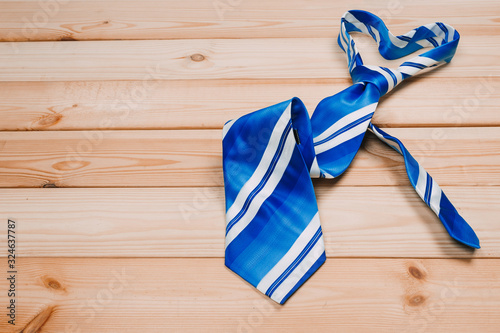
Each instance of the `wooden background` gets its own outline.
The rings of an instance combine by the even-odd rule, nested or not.
[[[7,272],[6,218],[17,222],[17,326],[6,324],[7,279],[0,277],[0,332],[223,332],[369,332],[500,332],[500,56],[500,5],[498,0],[422,0],[362,1],[319,0],[45,1],[0,1],[0,236],[2,240],[0,272]],[[223,265],[224,213],[221,161],[221,126],[227,120],[298,95],[311,111],[320,100],[350,85],[345,59],[336,42],[341,15],[348,9],[365,9],[381,16],[396,35],[418,26],[440,20],[454,26],[462,35],[456,58],[448,65],[404,83],[382,101],[372,121],[400,139],[437,181],[477,233],[483,248],[473,252],[454,242],[410,186],[399,156],[369,135],[350,169],[340,180],[315,182],[328,255],[327,263],[283,306],[273,303]],[[373,42],[360,36],[356,38],[366,63],[396,67],[400,61],[387,62],[378,55]]]

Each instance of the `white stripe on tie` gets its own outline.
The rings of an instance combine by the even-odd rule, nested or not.
[[[296,240],[292,246],[287,252],[279,261],[262,279],[257,286],[258,290],[265,294],[269,288],[285,271],[300,254],[304,249],[305,247],[313,237],[320,226],[319,214],[317,212],[307,226]]]
[[[410,66],[400,66],[398,69],[400,72],[410,76],[412,76],[418,73],[422,69]]]
[[[324,174],[324,178],[329,179],[334,179],[335,177],[327,172],[322,173]]]
[[[407,46],[408,45],[408,41],[403,40],[398,38],[392,34],[393,33],[388,32],[389,40],[390,38],[391,43],[400,48],[403,48]]]
[[[438,63],[440,62],[436,60],[428,57],[418,56],[409,60],[409,62],[413,62],[416,63],[429,67]]]
[[[424,40],[420,40],[415,42],[415,43],[420,45],[421,46],[425,48],[426,47],[434,47],[434,45],[427,40],[425,38]]]
[[[372,133],[373,133],[382,141],[394,149],[401,154],[402,154],[401,150],[398,143],[387,138],[386,138],[374,128],[371,128]]]
[[[316,155],[311,166],[310,173],[311,178],[319,178],[321,173],[317,159]]]
[[[413,30],[412,30],[402,36],[404,36],[410,38],[411,38],[415,35],[416,31],[415,29]]]
[[[323,236],[321,235],[317,242],[308,254],[303,260],[291,273],[270,296],[274,300],[280,304],[283,299],[292,289],[298,282],[316,262],[319,258],[325,251]]]
[[[445,63],[446,62],[438,61],[436,60],[431,58],[419,56],[418,56],[406,61],[408,62],[417,63],[415,64],[420,64],[426,67],[430,67],[436,65],[441,65]],[[404,62],[398,69],[400,72],[412,76],[425,69],[424,67],[423,69],[411,66],[406,66],[405,67]]]
[[[280,143],[280,139],[291,118],[291,103],[290,103],[279,119],[274,128],[267,146],[257,167],[250,178],[241,189],[233,203],[226,213],[226,220],[229,222],[240,212],[248,196],[260,182],[266,173],[278,149]]]
[[[223,136],[222,138],[224,139],[229,130],[230,129],[237,119],[234,119],[226,123],[223,127]]]
[[[254,218],[259,210],[263,202],[271,195],[281,179],[285,171],[288,166],[296,144],[295,138],[292,131],[290,131],[286,139],[283,151],[271,175],[264,186],[259,193],[255,195],[247,210],[237,223],[235,223],[226,235],[226,247],[241,233]],[[230,221],[227,217],[226,221],[229,223]]]
[[[396,77],[396,85],[402,82],[403,81],[403,77],[401,72],[397,68],[396,70],[390,69],[390,70]]]
[[[448,29],[449,33],[448,37],[447,42],[451,42],[454,38],[455,30],[454,28],[446,24],[443,25]]]
[[[340,38],[339,38],[344,49],[347,54],[347,45],[343,37],[344,37],[345,29],[342,29],[342,32],[344,32],[340,34]]]
[[[371,119],[369,119],[355,126],[347,131],[342,133],[328,141],[325,142],[319,145],[315,146],[315,150],[316,154],[319,154],[329,150],[365,132],[366,132],[369,123],[370,123]]]
[[[355,18],[351,13],[347,12],[344,14],[344,18],[357,28],[367,35],[370,35],[366,25]]]
[[[417,183],[415,187],[416,191],[423,200],[425,201],[425,197],[427,178],[427,173],[425,169],[419,164],[418,163],[419,169],[419,173]]]
[[[348,114],[340,119],[322,133],[314,138],[313,139],[314,143],[321,141],[325,139],[339,130],[357,120],[369,114],[374,112],[376,108],[378,103],[373,103]]]
[[[376,43],[379,45],[381,40],[379,31],[376,28],[372,27],[371,29],[375,36]]]
[[[433,181],[431,177],[432,183],[432,189],[429,204],[431,208],[435,213],[438,217],[439,216],[440,210],[440,203],[441,199],[442,191],[439,185],[434,181]]]
[[[348,47],[344,38],[345,29],[342,29],[342,31],[339,35],[339,39],[341,42],[342,46],[344,49],[347,56],[347,62],[349,65],[350,60],[348,52]],[[342,27],[344,27],[343,25]]]
[[[387,92],[391,91],[394,87],[395,85],[394,80],[390,74],[378,66],[365,65],[365,67],[373,71],[375,71],[383,75],[385,78],[388,84],[388,88]],[[396,84],[398,83],[400,82],[396,82]]]
[[[425,27],[434,33],[437,37],[434,37],[435,40],[440,40],[439,44],[441,44],[441,43],[445,36],[445,32],[435,23],[430,23],[423,26]]]
[[[353,55],[350,40],[351,42],[351,38],[350,36],[344,28],[342,36],[343,34],[344,39],[345,40],[343,40],[346,45],[346,47],[345,51],[347,56],[348,62],[353,59]]]

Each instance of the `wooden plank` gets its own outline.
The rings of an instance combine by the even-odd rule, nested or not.
[[[225,211],[223,188],[191,188],[67,189],[0,189],[0,220],[12,219],[16,221],[19,240],[19,251],[22,256],[78,257],[224,257],[224,245]],[[444,187],[445,192],[476,232],[483,248],[473,252],[451,239],[438,219],[410,187],[338,187],[323,182],[315,184],[327,253],[328,257],[425,257],[500,258],[500,228],[497,217],[500,213],[500,187],[468,187],[460,186]],[[2,228],[0,235],[6,231]]]
[[[471,2],[466,0],[422,1],[402,0],[383,4],[362,0],[354,0],[350,2],[319,0],[312,3],[302,0],[277,0],[270,2],[265,0],[247,1],[234,1],[224,0],[208,1],[186,0],[181,2],[172,0],[166,1],[141,1],[140,8],[132,1],[93,1],[90,7],[87,1],[47,1],[23,0],[23,1],[1,1],[0,39],[11,41],[44,40],[154,39],[191,38],[292,37],[334,37],[340,18],[345,11],[355,8],[362,8],[378,15],[383,18],[394,32],[403,33],[421,25],[436,21],[442,21],[452,25],[464,35],[483,34],[498,35],[500,30],[496,14],[498,9],[497,2],[484,0]]]
[[[42,82],[0,82],[0,110],[3,120],[0,124],[0,130],[77,130],[100,129],[188,129],[221,128],[225,121],[299,95],[311,114],[320,100],[344,89],[351,84],[349,79],[296,79],[280,80],[270,79],[266,80],[165,80],[151,86],[145,95],[135,95],[135,90],[142,86],[141,81]],[[500,78],[472,78],[465,80],[453,80],[422,77],[408,81],[382,100],[372,121],[382,127],[433,126],[500,126],[500,114],[497,107],[500,103]]]
[[[46,186],[69,187],[95,187],[222,186],[221,130],[180,130],[176,131],[50,131],[28,132],[0,132],[0,187],[37,187]],[[412,153],[434,177],[440,185],[499,185],[500,163],[500,154],[499,150],[500,132],[496,127],[480,128],[393,128],[387,132],[401,139]],[[336,181],[337,185],[409,185],[401,156],[369,133],[363,147],[346,173]]]
[[[1,63],[0,68],[0,81],[77,81],[100,80],[143,80],[144,90],[157,80],[189,79],[193,80],[206,79],[325,78],[348,78],[345,55],[336,43],[336,38],[269,38],[267,39],[222,39],[107,41],[4,43],[0,44]],[[432,72],[432,77],[451,78],[480,77],[489,75],[500,76],[500,67],[497,60],[500,55],[500,36],[478,36],[473,38],[464,38],[461,42],[459,52],[452,63]],[[366,64],[377,64],[388,67],[397,67],[402,61],[389,61],[381,57],[369,37],[365,36],[359,46],[363,48],[363,57]]]
[[[16,332],[31,322],[29,331],[68,332],[164,331],[201,332],[300,332],[311,331],[386,332],[390,330],[401,332],[469,332],[475,330],[482,332],[496,332],[499,325],[500,289],[498,278],[500,271],[500,260],[492,259],[475,260],[409,259],[330,259],[282,306],[271,301],[226,268],[222,259],[181,259],[165,258],[105,259],[21,258],[18,262],[18,287],[23,291],[18,294],[16,327],[8,326],[6,319],[0,322],[2,332]],[[7,279],[1,279],[2,290],[7,290]],[[1,297],[3,305],[7,303],[6,292]],[[1,262],[2,271],[6,271],[6,261]]]

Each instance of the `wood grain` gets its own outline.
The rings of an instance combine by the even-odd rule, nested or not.
[[[179,130],[175,131],[50,131],[28,132],[0,132],[0,187],[39,187],[46,186],[69,187],[130,187],[141,186],[148,187],[171,186],[222,186],[221,130]],[[500,176],[500,131],[495,127],[481,128],[394,128],[387,132],[402,140],[413,155],[427,169],[440,185],[499,185]],[[369,133],[367,139],[351,166],[343,176],[338,178],[335,185],[399,185],[410,186],[401,156]]]
[[[0,332],[344,332],[497,332],[500,325],[500,223],[500,115],[498,111],[500,84],[500,8],[497,0],[398,0],[392,1],[268,0],[101,1],[13,0],[0,2],[0,114],[0,220],[16,219],[17,319],[15,328],[0,319]],[[326,264],[283,306],[276,305],[224,266],[224,197],[222,180],[220,128],[225,121],[298,95],[311,111],[321,99],[351,85],[344,55],[336,43],[341,14],[355,7],[377,13],[396,35],[435,21],[447,22],[462,34],[459,47],[452,63],[403,83],[382,100],[373,121],[401,140],[437,181],[480,237],[482,248],[473,252],[452,240],[438,220],[409,185],[400,156],[369,135],[348,173],[334,181],[314,181],[328,256]],[[353,34],[365,63],[393,67],[410,57],[395,61],[383,60],[370,37]],[[0,304],[7,305],[8,280],[0,278]],[[0,270],[7,272],[7,260],[0,260]],[[0,228],[0,238],[5,239],[5,228]]]
[[[283,80],[269,79],[265,80],[162,80],[151,86],[145,95],[135,94],[141,86],[141,81],[38,82],[0,82],[0,111],[2,115],[0,130],[72,130],[119,129],[220,129],[226,121],[297,96],[301,98],[311,114],[320,100],[344,89],[351,84],[349,79],[293,79]],[[382,100],[372,121],[382,127],[463,126],[500,126],[500,113],[497,108],[500,103],[500,79],[491,77],[450,80],[441,78],[419,77],[404,83]]]
[[[203,39],[116,41],[44,42],[16,43],[0,43],[0,81],[77,81],[100,80],[142,80],[142,90],[146,90],[157,80],[187,79],[191,80],[208,79],[233,79],[348,78],[345,55],[338,46],[335,38],[270,38],[264,39]],[[451,78],[462,78],[500,75],[500,68],[498,64],[500,36],[476,36],[462,39],[458,53],[452,63],[432,71],[432,77]],[[397,67],[403,60],[391,61],[381,58],[370,37],[364,36],[362,40],[367,41],[358,44],[366,64],[376,64],[388,67]]]
[[[126,259],[22,258],[19,262],[19,274],[23,280],[23,301],[19,303],[17,328],[8,327],[5,320],[0,322],[2,332],[16,332],[35,317],[46,321],[38,320],[37,327],[49,332],[93,332],[140,331],[157,332],[171,331],[194,332],[291,332],[317,331],[426,332],[469,332],[473,330],[484,332],[496,332],[499,325],[500,289],[498,278],[500,271],[500,260],[378,259],[329,259],[310,280],[289,299],[285,306],[277,305],[224,267],[223,259],[148,258]],[[0,286],[5,291],[7,281],[2,278]],[[5,260],[0,265],[5,272]],[[4,305],[6,295],[1,295]]]
[[[367,10],[379,15],[395,33],[402,34],[418,26],[436,21],[442,21],[452,25],[464,35],[499,35],[498,2],[493,0],[483,0],[471,2],[466,0],[423,1],[401,0],[392,2],[380,1],[352,0],[348,2],[321,0],[312,2],[301,0],[274,0],[235,1],[226,0],[204,1],[191,0],[179,1],[141,1],[140,10],[133,1],[92,1],[90,6],[88,1],[48,1],[25,0],[21,1],[1,1],[0,6],[0,38],[7,41],[60,40],[150,39],[199,38],[301,37],[335,37],[340,18],[345,11],[355,8]]]
[[[15,219],[19,236],[19,251],[24,256],[83,257],[223,257],[225,220],[224,194],[222,188],[183,188],[76,189],[0,189],[0,220]],[[442,188],[474,229],[481,241],[482,249],[473,252],[451,239],[439,220],[410,187],[345,187],[331,186],[326,182],[319,182],[315,187],[328,257],[371,257],[498,258],[500,254],[500,226],[497,218],[500,214],[500,187],[451,186]],[[6,232],[0,229],[0,236]]]

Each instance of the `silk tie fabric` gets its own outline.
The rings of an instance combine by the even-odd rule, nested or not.
[[[404,80],[424,70],[449,62],[454,56],[459,40],[459,33],[444,23],[427,24],[398,37],[391,34],[385,25],[376,15],[363,11],[354,10],[346,12],[342,18],[338,43],[347,56],[348,68],[354,84],[336,95],[322,99],[310,119],[302,100],[296,98],[274,105],[227,122],[223,130],[223,163],[226,209],[225,265],[249,283],[278,303],[283,304],[326,260],[325,249],[316,200],[311,178],[336,178],[346,170],[357,153],[367,129],[403,156],[409,180],[418,194],[440,219],[451,237],[472,248],[479,248],[479,240],[472,229],[459,214],[435,181],[411,155],[399,140],[370,123],[380,98]],[[379,51],[384,58],[391,60],[405,56],[425,47],[433,47],[430,50],[405,62],[396,69],[364,65],[349,32],[359,32],[372,36],[378,44]]]

